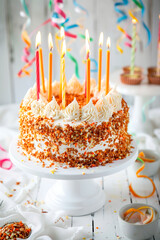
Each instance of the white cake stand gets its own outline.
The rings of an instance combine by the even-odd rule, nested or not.
[[[10,144],[10,157],[13,163],[24,171],[41,177],[55,179],[59,179],[53,185],[53,186],[48,192],[46,198],[46,203],[48,207],[57,210],[63,210],[67,215],[76,216],[84,215],[89,214],[96,211],[102,207],[105,203],[105,195],[103,189],[92,179],[113,174],[122,170],[123,170],[134,162],[138,154],[137,147],[135,141],[132,141],[133,151],[129,156],[122,160],[119,160],[105,166],[96,167],[88,169],[84,169],[70,168],[66,169],[60,168],[53,174],[51,172],[52,169],[48,168],[42,168],[41,164],[32,161],[28,161],[27,158],[17,151],[17,138]]]
[[[143,82],[139,85],[129,85],[121,83],[120,79],[120,75],[122,72],[122,70],[119,70],[112,74],[111,73],[110,84],[112,88],[117,82],[117,91],[121,93],[122,94],[129,96],[134,96],[134,102],[133,115],[130,122],[129,128],[132,133],[137,133],[144,132],[149,134],[153,134],[153,128],[151,123],[148,117],[148,105],[145,109],[145,121],[143,118],[142,114],[143,106],[154,96],[160,96],[160,85],[148,84],[147,81],[147,76],[145,76]]]

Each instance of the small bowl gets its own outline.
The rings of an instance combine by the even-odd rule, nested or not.
[[[146,158],[155,159],[155,162],[145,162],[145,167],[140,173],[140,174],[145,175],[147,175],[149,177],[153,176],[158,172],[160,164],[160,158],[159,156],[155,151],[147,149],[143,149],[139,150],[139,153],[142,152],[144,152]],[[135,172],[139,169],[142,164],[141,162],[137,161],[133,164],[133,168]]]
[[[119,211],[118,219],[120,228],[124,235],[126,237],[133,240],[145,240],[151,238],[156,232],[158,228],[158,222],[159,216],[158,212],[153,206],[143,203],[135,203],[131,204],[128,204],[121,208]],[[155,212],[155,219],[150,223],[142,225],[142,224],[131,223],[127,222],[123,219],[123,215],[125,211],[131,208],[138,208],[143,206],[145,206],[152,207]]]

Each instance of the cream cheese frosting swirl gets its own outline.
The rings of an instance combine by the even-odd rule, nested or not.
[[[94,122],[98,120],[98,113],[97,109],[92,102],[92,98],[89,103],[82,108],[82,119],[83,121]]]
[[[59,95],[60,83],[58,81],[54,81],[52,85],[52,95],[57,96]]]
[[[27,92],[23,100],[23,104],[24,106],[28,105],[32,105],[31,104],[35,99],[36,101],[36,92],[32,90],[34,89],[30,88]]]
[[[121,104],[122,98],[121,94],[120,94],[114,89],[112,89],[105,97],[108,101],[113,110],[113,112],[116,112],[120,110],[121,108]]]
[[[79,120],[80,114],[79,105],[75,97],[74,100],[64,109],[63,114],[64,117],[66,121]]]
[[[44,113],[43,112],[44,116],[45,116],[49,118],[55,119],[56,120],[60,118],[61,117],[61,113],[60,108],[54,96],[53,95],[52,101],[51,101],[45,106]]]
[[[81,94],[83,90],[83,87],[74,74],[67,84],[67,92],[71,94]]]
[[[100,121],[108,121],[110,117],[111,117],[113,112],[112,109],[111,109],[109,104],[107,100],[104,96],[101,96],[101,97],[98,101],[95,106],[97,108],[98,112],[98,117]]]
[[[44,102],[41,98],[37,101],[38,100],[34,100],[31,104],[31,109],[32,113],[36,116],[41,115],[42,117],[43,114],[46,103],[47,102]]]

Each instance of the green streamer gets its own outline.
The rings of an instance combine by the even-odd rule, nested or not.
[[[138,7],[142,9],[143,7],[140,2],[136,0],[132,0]]]
[[[144,163],[144,161],[140,158],[138,156],[137,160],[139,160],[143,165]]]
[[[48,6],[51,11],[52,8],[52,4],[53,4],[52,0],[50,0]]]
[[[74,62],[75,66],[75,74],[78,79],[80,79],[79,73],[79,69],[77,60],[67,51],[66,54],[69,59]]]
[[[85,35],[78,33],[78,36],[83,39],[86,39]],[[92,40],[94,39],[90,37],[90,42],[94,41]]]

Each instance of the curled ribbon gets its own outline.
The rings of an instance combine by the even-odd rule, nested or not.
[[[98,64],[96,60],[91,58],[90,57],[90,61],[94,63],[95,64],[95,68],[94,68],[89,71],[94,72],[98,72]]]
[[[146,107],[155,101],[156,97],[155,96],[152,98],[143,105],[142,110],[142,119],[144,123],[146,120],[146,114],[145,113]]]
[[[70,60],[74,62],[75,66],[75,74],[78,79],[80,79],[79,73],[79,69],[77,60],[76,60],[67,50],[66,55]]]
[[[117,19],[117,23],[121,23],[120,22],[127,19],[128,17],[126,13],[118,8],[119,6],[123,6],[128,5],[128,0],[122,0],[122,2],[118,2],[114,4],[114,8],[116,12],[121,14],[122,16]]]
[[[80,10],[84,12],[88,15],[88,13],[87,9],[82,6],[83,5],[78,4],[76,0],[73,0],[73,4],[74,4],[76,10]]]
[[[13,165],[10,159],[8,158],[4,158],[0,160],[0,167],[6,170],[10,170],[11,169]],[[0,145],[0,150],[6,153],[7,155],[7,151]],[[5,163],[9,163],[9,166],[7,167],[6,168]]]

